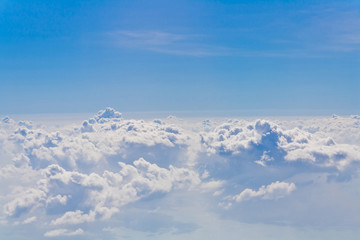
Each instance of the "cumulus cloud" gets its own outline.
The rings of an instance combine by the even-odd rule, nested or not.
[[[102,110],[99,111],[94,117],[95,120],[99,122],[103,122],[110,119],[118,119],[122,117],[122,113],[119,112],[112,108],[107,107],[106,109]],[[92,119],[91,118],[90,122],[93,123]]]
[[[247,201],[254,198],[268,199],[269,200],[282,198],[289,194],[296,189],[296,187],[294,183],[281,182],[277,181],[266,186],[264,185],[260,187],[257,191],[248,188],[243,191],[239,194],[233,197],[233,199],[237,202]]]
[[[4,213],[9,216],[19,216],[28,212],[32,209],[41,207],[49,211],[58,207],[67,211],[61,216],[51,221],[51,225],[76,224],[95,221],[97,219],[108,219],[115,213],[117,213],[120,207],[140,199],[156,192],[168,192],[173,189],[188,188],[199,186],[201,181],[198,175],[195,171],[184,168],[178,168],[171,166],[167,170],[140,158],[131,165],[120,162],[121,170],[117,172],[105,171],[100,175],[95,173],[87,174],[80,173],[76,171],[68,171],[58,165],[53,164],[42,170],[43,179],[38,180],[37,187],[28,189],[24,192],[19,192],[16,198],[8,203],[4,207]],[[216,185],[211,188],[216,189]]]
[[[29,210],[40,203],[45,197],[46,196],[45,192],[40,189],[30,188],[24,192],[20,192],[16,194],[18,197],[8,203],[3,207],[3,211],[6,215],[11,216],[19,216],[20,214]]]
[[[194,199],[206,198],[205,205],[214,211],[219,211],[218,202],[224,208],[237,207],[255,202],[278,202],[253,200],[273,200],[292,196],[310,181],[296,178],[302,174],[307,175],[320,173],[328,180],[350,181],[359,174],[360,152],[360,119],[357,115],[346,117],[338,116],[334,117],[287,120],[278,119],[268,120],[224,120],[214,119],[201,121],[177,119],[173,116],[165,119],[147,120],[125,119],[121,113],[111,108],[105,108],[78,126],[68,125],[52,128],[26,121],[17,122],[5,117],[0,123],[0,180],[7,183],[0,185],[1,216],[10,224],[28,226],[35,223],[44,226],[41,235],[46,237],[79,235],[88,230],[84,226],[115,219],[123,214],[128,206],[145,211],[159,203],[156,209],[169,213],[177,201],[163,203],[167,196],[193,194]],[[66,229],[72,227],[79,228],[75,230]]]
[[[12,119],[7,116],[6,116],[2,118],[1,121],[6,124],[9,124],[14,122]]]
[[[202,133],[202,143],[205,150],[210,154],[218,154],[224,156],[237,156],[239,160],[243,159],[248,161],[249,159],[262,166],[269,164],[277,164],[288,161],[288,162],[295,161],[305,162],[319,167],[330,168],[335,168],[341,171],[360,161],[360,149],[358,145],[344,143],[340,144],[336,143],[331,137],[317,134],[313,134],[308,131],[298,128],[294,128],[285,130],[281,128],[276,124],[269,121],[261,120],[251,123],[244,121],[237,121],[225,123],[215,128],[214,131]]]
[[[5,149],[13,149],[10,154],[16,155],[13,159],[20,159],[18,165],[30,160],[30,166],[36,169],[43,168],[50,164],[59,164],[64,167],[74,169],[87,167],[95,169],[109,163],[104,163],[109,157],[118,158],[130,162],[137,158],[144,157],[153,161],[162,166],[175,165],[175,161],[166,160],[166,158],[177,154],[178,160],[181,154],[190,154],[189,141],[191,141],[191,134],[187,134],[180,128],[172,124],[160,124],[156,122],[146,122],[142,120],[125,120],[121,118],[121,114],[113,109],[108,108],[95,115],[95,117],[83,122],[81,128],[69,129],[65,129],[61,131],[49,132],[43,129],[30,129],[24,125],[20,127],[16,126],[10,134],[4,141]],[[180,160],[186,161],[185,157]]]

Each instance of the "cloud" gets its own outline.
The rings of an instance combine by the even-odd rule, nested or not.
[[[49,231],[44,234],[45,237],[50,237],[67,236],[74,236],[81,235],[85,232],[80,228],[79,228],[74,231],[73,231],[66,229],[57,229]]]
[[[226,48],[215,46],[207,45],[202,42],[205,36],[194,34],[182,34],[156,30],[136,30],[138,31],[130,30],[121,30],[108,33],[108,35],[115,46],[124,47],[143,50],[172,55],[193,56],[199,57],[208,56],[228,55],[229,53]]]
[[[68,171],[58,165],[53,164],[42,170],[43,178],[38,181],[37,188],[31,188],[23,192],[19,192],[16,198],[8,203],[4,207],[4,213],[9,216],[14,216],[18,217],[35,208],[44,208],[51,213],[51,209],[58,207],[66,212],[61,216],[51,221],[51,225],[76,224],[88,222],[92,222],[98,219],[109,219],[113,214],[118,212],[120,207],[150,195],[156,192],[169,192],[173,189],[177,189],[195,187],[199,185],[201,181],[197,173],[191,170],[183,168],[176,168],[170,165],[169,169],[161,168],[140,158],[131,165],[119,162],[121,169],[119,172],[105,171],[100,175],[95,173],[85,174],[74,171]],[[216,185],[211,188],[216,190]],[[66,211],[71,209],[77,210]]]
[[[102,123],[106,121],[107,120],[114,119],[118,119],[122,117],[122,113],[119,112],[112,108],[108,107],[107,108],[98,112],[94,117],[94,119],[98,122],[102,122]],[[94,123],[92,119],[89,121],[92,123]]]
[[[237,202],[247,201],[252,199],[255,198],[259,198],[269,200],[282,198],[289,194],[296,189],[296,187],[294,183],[289,183],[276,181],[266,186],[264,185],[260,187],[257,191],[248,188],[243,191],[239,194],[233,197],[233,199]]]
[[[95,221],[95,211],[92,211],[88,214],[84,214],[81,210],[77,210],[75,211],[71,211],[67,212],[62,216],[52,221],[51,220],[51,225],[55,225],[72,224],[78,224],[86,222],[91,222]]]
[[[84,122],[81,128],[69,129],[62,132],[48,132],[41,129],[29,129],[25,127],[18,127],[6,140],[6,149],[15,148],[19,148],[17,155],[23,154],[33,168],[42,168],[53,163],[61,163],[61,166],[75,168],[82,164],[92,168],[102,164],[104,159],[111,156],[117,156],[130,161],[142,157],[155,160],[159,157],[153,154],[166,154],[180,151],[187,152],[186,143],[190,140],[189,136],[185,135],[182,130],[171,124],[160,124],[153,122],[145,122],[141,120],[125,120],[121,119],[121,114],[112,109],[108,108],[100,112],[92,118]],[[156,162],[162,166],[169,165],[169,162]],[[143,156],[141,152],[147,152],[150,154]],[[167,157],[161,156],[162,160]]]
[[[32,216],[34,217],[30,217],[24,220],[23,223],[24,224],[29,224],[35,222],[37,218],[36,216]]]
[[[69,228],[76,227],[92,234],[105,226],[112,227],[140,216],[151,216],[150,212],[156,212],[162,227],[154,227],[154,232],[171,232],[175,228],[181,231],[196,231],[200,226],[192,220],[172,215],[179,204],[187,198],[198,201],[210,212],[240,221],[252,221],[276,224],[280,217],[299,224],[312,221],[294,210],[292,218],[278,206],[280,202],[290,208],[295,204],[302,207],[303,194],[312,194],[315,200],[321,186],[325,195],[331,191],[337,196],[333,201],[335,205],[343,201],[342,212],[329,211],[323,217],[346,213],[353,220],[345,221],[348,225],[357,222],[355,215],[346,210],[345,204],[357,209],[351,199],[356,199],[356,193],[349,193],[339,186],[353,186],[358,179],[360,157],[360,119],[357,115],[324,117],[320,118],[256,120],[235,119],[231,120],[213,119],[198,122],[192,119],[177,119],[173,117],[165,119],[147,120],[125,119],[118,111],[107,107],[79,125],[65,125],[53,128],[24,121],[0,122],[0,177],[1,181],[0,190],[1,217],[10,226],[28,226],[39,225],[42,236],[69,236],[76,231]],[[125,226],[147,232],[149,227],[139,227],[139,223],[131,222]],[[313,207],[314,212],[319,205],[308,200],[306,204]],[[276,214],[271,214],[267,209],[277,209]],[[246,212],[245,216],[239,217],[239,212]],[[191,208],[192,204],[188,203],[185,209]],[[166,219],[171,219],[172,223],[166,223]],[[334,220],[332,224],[336,225],[339,220]],[[341,196],[347,196],[346,202]],[[274,201],[260,201],[256,200],[278,200]]]
[[[75,208],[75,211],[68,211],[58,218],[51,221],[51,225],[76,224],[95,221],[97,219],[109,219],[113,214],[118,212],[120,207],[140,199],[156,192],[168,192],[175,188],[181,188],[195,186],[200,184],[200,179],[197,173],[188,169],[171,167],[168,169],[160,168],[156,164],[152,164],[141,158],[130,165],[120,162],[121,169],[118,173],[106,170],[102,175],[92,173],[88,175],[77,172],[66,171],[66,170],[57,165],[51,165],[43,171],[46,178],[41,182],[47,190],[47,198],[46,202],[56,202],[62,205],[68,205],[68,209]],[[59,195],[59,193],[66,191],[66,196]],[[90,208],[86,213],[83,211]],[[77,201],[83,201],[81,204]],[[77,190],[78,186],[81,189]]]
[[[167,32],[159,31],[116,31],[109,34],[114,35],[120,38],[124,43],[129,44],[134,44],[155,45],[167,45],[172,43],[178,41],[184,40],[188,38],[188,36],[180,34],[175,34]]]
[[[46,193],[40,189],[37,189],[31,188],[25,191],[26,192],[17,193],[18,197],[8,203],[3,207],[3,211],[6,215],[11,216],[18,216],[34,207],[34,206],[38,205],[40,201],[42,201],[45,197]]]
[[[309,39],[304,35],[307,34],[312,34],[312,39],[316,38],[321,39],[322,44],[315,46],[321,51],[346,52],[351,52],[356,51],[360,49],[360,16],[358,12],[353,10],[351,5],[345,6],[333,6],[327,9],[321,13],[311,18],[312,25],[309,28],[305,30],[304,34],[303,38],[305,41]]]
[[[228,36],[228,39],[224,38],[219,39],[215,36],[173,32],[153,29],[147,30],[120,30],[107,33],[107,37],[115,47],[128,48],[165,54],[185,56],[195,56],[199,57],[214,56],[262,57],[279,58],[314,58],[332,55],[339,53],[356,53],[360,48],[360,16],[357,10],[358,5],[350,2],[345,4],[333,3],[320,4],[316,3],[299,6],[294,9],[290,8],[285,13],[280,15],[274,12],[262,16],[269,21],[265,23],[252,25],[251,27],[241,25],[231,28],[227,27],[222,34]],[[250,19],[254,18],[252,13],[241,16]],[[266,45],[264,49],[263,35],[267,36]],[[231,19],[240,17],[230,13]],[[257,13],[258,17],[264,13]],[[249,46],[249,41],[253,43]]]
[[[60,195],[53,196],[48,198],[46,201],[47,204],[55,204],[59,203],[63,205],[65,205],[68,199],[69,198],[65,195],[63,196],[59,194]]]
[[[2,118],[1,121],[6,124],[9,124],[14,122],[14,120],[13,120],[7,116],[6,116]]]
[[[244,121],[237,121],[225,123],[217,127],[212,131],[201,133],[201,137],[204,150],[210,154],[218,154],[221,156],[227,156],[231,157],[231,161],[252,161],[262,166],[278,164],[286,165],[290,162],[299,162],[316,166],[322,168],[334,168],[341,172],[351,168],[352,164],[360,162],[360,149],[358,145],[350,144],[337,144],[331,137],[318,134],[313,134],[305,129],[295,128],[285,130],[273,122],[262,120],[258,120],[252,123]]]

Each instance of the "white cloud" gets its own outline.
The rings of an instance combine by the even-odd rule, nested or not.
[[[95,221],[95,211],[90,211],[90,213],[89,214],[85,214],[80,210],[75,210],[77,211],[72,211],[66,212],[63,216],[52,221],[51,220],[51,225],[73,224],[78,224],[86,222],[91,222]]]
[[[23,211],[27,211],[36,206],[41,203],[40,202],[44,200],[46,194],[43,190],[39,189],[31,188],[24,192],[15,194],[18,196],[16,198],[8,203],[3,207],[3,211],[6,215],[11,216],[16,215],[20,215]]]
[[[202,141],[204,149],[210,154],[219,154],[223,156],[229,155],[232,156],[239,156],[241,162],[241,156],[251,154],[255,156],[259,156],[259,159],[253,159],[254,162],[264,166],[267,164],[277,164],[282,161],[303,161],[319,167],[329,168],[334,167],[341,171],[350,167],[352,163],[360,161],[360,146],[352,144],[338,144],[330,137],[323,134],[313,134],[305,130],[298,128],[294,128],[287,130],[282,129],[276,124],[269,121],[259,120],[255,122],[239,121],[232,121],[221,125],[217,127],[212,131],[202,133]],[[244,160],[249,161],[248,156]]]
[[[187,194],[196,201],[206,199],[202,204],[215,212],[230,208],[235,211],[244,206],[253,204],[259,206],[275,204],[280,201],[248,201],[258,199],[280,199],[284,201],[300,194],[305,185],[313,186],[315,194],[317,186],[313,182],[316,177],[306,180],[312,174],[322,174],[325,186],[330,179],[335,187],[341,181],[354,181],[359,172],[360,150],[360,121],[359,116],[297,119],[247,120],[227,120],[215,119],[201,121],[171,117],[167,119],[147,120],[123,119],[122,114],[109,107],[79,125],[68,125],[52,128],[24,121],[18,122],[8,120],[0,122],[0,179],[4,184],[0,184],[0,202],[2,209],[0,215],[9,225],[25,227],[36,221],[36,225],[43,226],[41,235],[52,236],[58,235],[69,236],[76,231],[63,228],[74,226],[87,230],[84,226],[95,226],[102,222],[111,223],[122,217],[125,209],[132,208],[136,212],[156,210],[169,215]],[[261,222],[264,217],[254,216],[255,221]],[[127,216],[129,222],[135,216]],[[55,226],[62,229],[52,230]],[[299,180],[301,174],[306,175]],[[241,221],[247,221],[245,216]],[[272,183],[260,187],[265,183]]]
[[[219,46],[211,46],[197,40],[204,39],[205,36],[192,34],[181,34],[155,30],[149,31],[137,31],[121,30],[117,31],[109,32],[108,35],[112,41],[114,46],[119,47],[124,47],[143,50],[151,51],[166,54],[192,56],[207,56],[230,55],[231,53],[229,49]]]
[[[59,203],[63,205],[65,205],[68,199],[69,198],[65,195],[63,196],[59,194],[55,196],[50,196],[46,201],[47,204],[54,204]]]
[[[13,120],[7,116],[6,116],[2,118],[1,121],[2,123],[9,124],[14,122],[14,120]]]
[[[113,32],[109,35],[117,36],[121,43],[125,44],[141,44],[150,46],[155,45],[167,45],[172,43],[176,41],[179,41],[184,40],[188,38],[188,36],[180,34],[176,34],[160,31],[115,31],[117,32]]]
[[[240,202],[249,200],[255,198],[267,199],[269,200],[282,198],[289,194],[296,189],[296,187],[294,183],[281,182],[277,181],[266,186],[264,185],[260,187],[257,191],[248,188],[243,191],[239,194],[233,197],[233,198],[236,202]]]
[[[214,192],[215,195],[219,194],[221,192],[217,191],[217,190],[222,187],[225,183],[225,181],[217,180],[213,180],[211,181],[202,183],[201,188],[203,191],[208,192]]]
[[[11,154],[24,157],[17,157],[18,164],[26,164],[26,161],[30,161],[30,165],[35,169],[42,168],[52,163],[75,169],[81,165],[94,168],[98,165],[103,165],[107,157],[116,156],[125,159],[129,162],[140,157],[152,158],[155,162],[160,157],[165,158],[160,155],[176,154],[180,151],[186,154],[191,154],[188,142],[192,141],[191,134],[186,134],[183,130],[172,124],[159,124],[155,122],[147,122],[140,120],[125,120],[121,118],[121,113],[109,108],[99,112],[99,113],[89,120],[84,122],[82,128],[69,129],[65,129],[55,132],[48,132],[43,129],[29,129],[25,127],[14,127],[13,132],[10,132],[8,138],[4,139],[4,146]],[[156,163],[162,166],[167,166],[171,164],[168,159],[166,163],[164,160]],[[142,152],[148,153],[145,157]]]
[[[85,232],[80,228],[79,228],[74,231],[73,231],[66,229],[57,229],[49,231],[44,234],[45,237],[50,237],[67,236],[74,236],[81,235]]]
[[[264,167],[265,167],[267,162],[275,160],[274,159],[274,158],[268,155],[268,151],[264,151],[260,159],[260,160],[255,161],[255,163],[256,163]]]
[[[102,110],[99,111],[94,117],[95,120],[99,122],[105,122],[107,120],[114,119],[118,119],[122,117],[122,113],[119,112],[112,108],[107,107],[106,109]],[[94,123],[92,119],[90,119],[90,123]]]
[[[24,224],[28,224],[36,221],[37,217],[35,216],[31,217],[30,217],[24,220],[23,223]]]

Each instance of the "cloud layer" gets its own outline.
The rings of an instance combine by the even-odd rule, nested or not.
[[[291,216],[281,209],[268,216],[255,214],[256,210],[268,206],[275,208],[280,204],[288,205],[299,204],[299,199],[309,191],[314,192],[321,186],[325,189],[330,186],[347,186],[358,179],[360,156],[360,117],[356,115],[348,117],[311,118],[296,120],[246,120],[242,119],[228,120],[211,119],[200,122],[170,118],[159,120],[147,120],[123,119],[122,114],[108,107],[76,127],[67,125],[52,129],[26,121],[17,122],[7,117],[3,118],[0,124],[0,154],[1,160],[0,171],[1,185],[1,225],[15,227],[37,224],[42,227],[36,230],[44,238],[61,236],[67,238],[85,236],[93,239],[99,232],[110,233],[97,227],[87,228],[91,224],[119,222],[131,228],[138,225],[125,223],[121,219],[126,216],[132,221],[137,221],[138,216],[151,213],[154,219],[158,216],[168,216],[183,204],[170,199],[182,199],[187,195],[202,202],[214,214],[242,222],[255,221],[276,224],[279,217],[293,225],[311,223],[310,219],[301,219],[301,212],[293,212]],[[171,222],[167,231],[177,226],[177,232],[197,231],[196,223],[185,219]],[[349,225],[360,223],[360,220],[350,214]],[[232,215],[238,211],[246,213],[239,218]],[[309,207],[316,207],[316,202],[308,202]],[[160,228],[164,224],[162,220],[154,229]],[[344,192],[349,195],[347,201],[357,196]],[[138,214],[129,216],[130,209]],[[353,206],[356,213],[360,208]],[[340,214],[349,214],[344,210]],[[341,200],[340,196],[334,203]],[[318,199],[316,193],[313,198]]]

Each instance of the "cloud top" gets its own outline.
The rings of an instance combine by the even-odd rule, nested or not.
[[[203,204],[215,211],[238,210],[243,205],[251,204],[276,206],[277,202],[290,198],[295,203],[294,194],[300,196],[310,186],[316,190],[320,182],[325,189],[332,184],[346,184],[358,179],[360,157],[359,134],[360,119],[355,116],[345,117],[335,117],[301,120],[271,120],[262,119],[251,121],[242,119],[226,120],[209,120],[197,122],[172,118],[151,120],[124,119],[119,112],[111,108],[106,108],[78,126],[68,125],[61,126],[55,129],[25,121],[18,122],[9,120],[0,122],[0,156],[3,160],[0,166],[0,180],[7,183],[0,186],[1,217],[11,226],[43,225],[41,236],[47,237],[65,236],[69,237],[81,235],[90,230],[86,226],[105,222],[120,221],[129,209],[142,214],[161,211],[168,214],[175,202],[188,195],[198,199],[207,199]],[[155,211],[146,208],[158,204]],[[262,218],[257,216],[257,221],[262,222]]]

